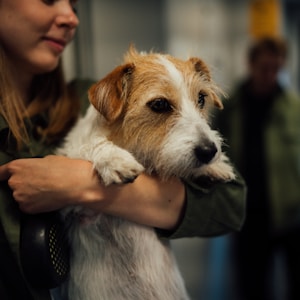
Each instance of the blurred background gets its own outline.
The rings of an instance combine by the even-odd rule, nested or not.
[[[65,64],[68,78],[78,77],[86,77],[99,79],[114,67],[122,60],[123,54],[132,42],[138,49],[147,51],[153,49],[184,58],[194,54],[206,60],[213,68],[215,80],[225,88],[244,72],[245,66],[244,59],[245,51],[251,39],[256,36],[276,33],[285,36],[288,41],[290,50],[288,67],[290,83],[294,88],[299,89],[300,83],[300,62],[299,58],[300,38],[300,0],[153,0],[149,1],[133,0],[83,0],[78,2],[77,7],[81,23],[75,40],[66,53]]]
[[[226,91],[231,87],[234,82],[245,73],[245,52],[252,39],[266,35],[276,35],[283,36],[288,40],[289,52],[288,62],[284,71],[281,75],[281,80],[296,91],[300,91],[300,0],[294,0],[153,0],[149,1],[133,0],[80,0],[77,5],[80,24],[76,38],[64,54],[64,62],[67,79],[71,80],[76,77],[87,78],[98,80],[120,63],[124,53],[132,42],[138,50],[145,51],[154,50],[169,53],[184,59],[190,56],[198,56],[204,59],[211,67],[215,81]],[[198,238],[177,240],[172,242],[175,252],[192,299],[219,300],[234,299],[234,285],[232,281],[229,253],[228,236],[206,239]],[[283,299],[284,283],[278,271],[278,300]]]

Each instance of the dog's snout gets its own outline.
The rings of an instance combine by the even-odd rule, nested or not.
[[[198,160],[201,164],[208,164],[215,156],[218,150],[215,144],[215,143],[212,142],[202,146],[197,146],[194,151],[195,151],[195,154]]]

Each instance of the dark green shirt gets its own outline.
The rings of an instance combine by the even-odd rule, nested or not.
[[[163,238],[169,238],[192,237],[196,236],[203,237],[215,236],[240,229],[244,219],[245,201],[245,183],[239,175],[236,180],[228,183],[218,183],[213,185],[209,185],[199,182],[185,182],[186,192],[186,206],[180,223],[174,232],[169,232],[157,229],[158,234]],[[48,291],[35,289],[29,285],[24,277],[20,263],[19,258],[20,218],[20,212],[14,200],[6,182],[0,182],[0,189],[0,294],[1,300],[49,300],[50,296]],[[50,147],[41,141],[39,137],[35,132],[34,126],[28,128],[30,139],[30,143],[29,147],[20,151],[16,151],[13,144],[7,143],[8,137],[8,127],[4,119],[0,115],[0,165],[14,159],[48,155],[52,153],[57,145],[53,145]],[[74,81],[73,86],[78,92],[83,104],[83,112],[88,104],[86,92],[91,83],[90,81]],[[33,125],[43,122],[47,122],[47,116],[43,115],[39,115],[32,118]]]
[[[257,224],[258,216],[265,222],[268,217],[267,223],[269,234],[276,236],[300,229],[300,109],[300,100],[299,96],[284,88],[279,86],[269,98],[254,99],[255,95],[248,93],[247,84],[243,81],[233,90],[225,108],[218,118],[218,126],[229,144],[228,154],[238,167],[242,174],[246,178],[249,192],[247,210],[247,220]],[[270,102],[267,104],[257,104],[257,100]],[[247,134],[247,140],[244,139]]]

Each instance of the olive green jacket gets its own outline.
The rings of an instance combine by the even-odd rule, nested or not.
[[[277,95],[269,113],[265,128],[263,135],[265,154],[265,166],[262,166],[266,172],[267,186],[270,204],[271,230],[271,234],[278,235],[300,226],[300,100],[298,96],[286,90],[282,89],[281,93]],[[233,92],[229,100],[227,99],[224,111],[218,116],[218,126],[224,135],[229,146],[227,152],[242,173],[244,160],[242,143],[243,131],[242,121],[243,115],[242,95],[241,84]]]
[[[191,182],[185,182],[187,203],[184,214],[178,228],[173,232],[168,232],[157,229],[159,236],[167,238],[173,238],[197,236],[213,236],[223,234],[232,231],[239,230],[244,219],[245,197],[245,184],[239,176],[236,180],[226,184],[216,184],[210,187]],[[3,300],[49,300],[50,296],[48,290],[41,290],[31,287],[24,277],[19,259],[20,213],[18,207],[13,199],[6,182],[0,182],[0,297]],[[12,145],[6,145],[8,133],[8,128],[4,119],[0,117],[0,164],[3,164],[11,160],[23,157],[44,156],[52,153],[56,145],[50,147],[42,143],[38,139],[34,132],[34,128],[29,128],[30,138],[30,146],[22,151],[16,151]],[[91,81],[78,81],[73,84],[86,107],[88,103],[86,93]],[[42,115],[33,118],[33,124],[40,122],[47,122],[47,117]]]

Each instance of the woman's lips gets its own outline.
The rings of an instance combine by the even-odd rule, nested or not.
[[[61,52],[63,51],[66,45],[67,44],[65,40],[57,38],[49,37],[44,37],[43,39],[51,48],[60,53]]]

